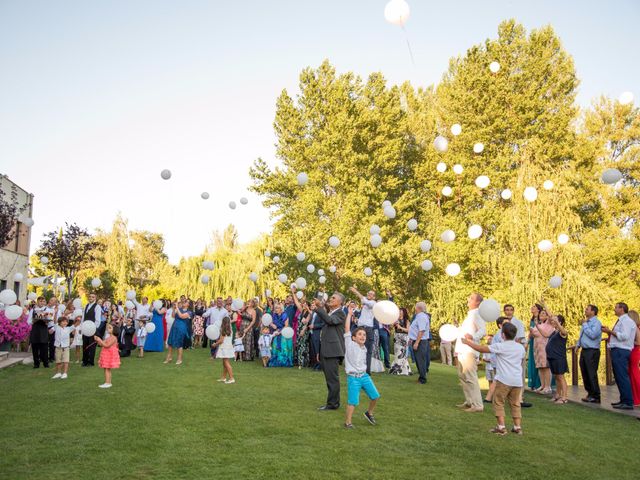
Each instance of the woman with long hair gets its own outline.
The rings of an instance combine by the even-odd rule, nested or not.
[[[297,309],[296,316],[298,321],[293,328],[296,334],[293,336],[296,340],[294,347],[294,363],[300,368],[309,366],[309,350],[308,325],[311,318],[311,312],[309,308],[309,305],[305,298],[299,300],[294,291],[293,300]]]
[[[270,367],[293,367],[293,338],[285,338],[281,335],[282,329],[290,326],[288,317],[284,312],[283,306],[280,302],[274,305],[274,312],[272,315],[273,320],[271,327],[274,331],[272,345],[272,355],[268,365]]]
[[[241,318],[241,323],[242,341],[244,349],[243,356],[245,361],[250,361],[254,359],[255,350],[254,349],[254,337],[253,328],[257,320],[256,308],[256,303],[254,299],[250,299],[245,305],[240,314]]]
[[[535,364],[534,351],[534,342],[533,337],[529,335],[527,350],[528,357],[527,362],[527,375],[528,387],[532,390],[537,390],[541,384],[539,375]],[[540,304],[534,304],[531,308],[530,330],[535,327],[538,320],[539,315],[543,308]]]
[[[631,310],[628,314],[634,321],[636,325],[634,347],[630,355],[629,368],[629,375],[632,389],[632,393],[634,406],[640,406],[640,316],[637,311]]]
[[[170,363],[172,360],[173,351],[175,348],[178,352],[178,355],[176,365],[182,364],[183,360],[183,350],[191,345],[190,336],[188,325],[193,315],[192,311],[189,309],[189,305],[187,301],[179,301],[177,305],[178,307],[174,314],[174,322],[167,340],[168,348],[168,353],[164,363]]]
[[[554,328],[550,323],[551,316],[547,310],[543,308],[539,313],[537,321],[534,327],[530,329],[530,335],[533,339],[533,354],[536,367],[541,381],[541,385],[538,389],[534,389],[535,393],[548,394],[552,393],[551,386],[551,374],[546,352],[546,347],[549,339],[554,332]]]
[[[394,361],[390,368],[389,373],[397,375],[411,375],[412,373],[407,353],[408,339],[408,331],[410,323],[408,317],[408,313],[405,307],[400,308],[399,319],[394,325],[395,334],[394,335]]]
[[[555,379],[557,387],[556,393],[552,399],[556,404],[564,404],[568,403],[567,394],[567,385],[565,375],[568,371],[568,365],[566,355],[566,347],[568,334],[564,327],[565,325],[565,318],[561,315],[555,315],[550,318],[549,323],[555,329],[549,338],[545,349],[550,370],[551,373]]]
[[[206,310],[204,302],[202,299],[198,299],[195,304],[194,308],[193,331],[193,344],[197,346],[202,343],[202,338],[204,334],[204,320],[203,315]]]

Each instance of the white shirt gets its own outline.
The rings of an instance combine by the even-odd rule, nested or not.
[[[514,317],[511,318],[510,323],[517,327],[517,331],[515,339],[518,343],[524,343],[525,338],[526,340],[526,335],[524,325],[521,321],[514,316]]]
[[[357,324],[360,327],[374,327],[374,319],[373,308],[377,302],[374,300],[369,300],[365,298],[362,301],[362,307],[360,315]]]
[[[361,346],[352,340],[351,333],[344,333],[345,343],[345,370],[348,375],[360,375],[366,372],[366,357],[367,351],[366,347]]]
[[[57,347],[68,348],[70,345],[70,333],[74,330],[73,326],[62,327],[56,324],[55,329],[55,333],[54,346]]]
[[[505,385],[513,387],[523,387],[522,376],[522,361],[525,356],[525,349],[522,345],[512,340],[495,343],[489,346],[490,352],[495,355],[495,365],[496,371],[495,380],[499,381]]]
[[[136,320],[138,320],[142,318],[151,318],[151,314],[150,309],[151,305],[149,304],[144,305],[139,303],[135,300],[134,301],[134,302],[136,306]]]
[[[205,326],[214,325],[219,326],[220,328],[223,318],[230,316],[226,308],[222,307],[218,308],[216,305],[216,307],[212,307],[207,310],[203,315],[207,320]]]
[[[608,344],[608,348],[619,348],[629,350],[633,350],[634,346],[635,334],[637,328],[635,322],[626,314],[622,314],[618,319],[612,330],[616,333],[616,336],[611,335]]]
[[[140,327],[139,329],[138,327],[136,334],[138,338],[143,338],[147,336],[147,331],[145,327]]]
[[[455,347],[455,353],[462,354],[471,353],[478,357],[480,354],[467,345],[460,340],[467,334],[470,334],[474,343],[480,343],[481,339],[486,335],[486,328],[485,323],[480,316],[477,308],[475,309],[469,310],[467,316],[459,328],[458,340]]]

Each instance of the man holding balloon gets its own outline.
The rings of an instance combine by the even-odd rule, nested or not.
[[[101,307],[97,303],[97,299],[95,294],[92,293],[88,295],[89,301],[84,310],[83,318],[83,322],[88,321],[95,322],[96,327],[99,327],[102,321]],[[93,335],[89,336],[83,333],[83,354],[82,365],[83,367],[94,366],[95,361],[96,343],[94,340]],[[102,337],[99,331],[95,334]],[[102,333],[103,335],[104,330],[103,328]]]

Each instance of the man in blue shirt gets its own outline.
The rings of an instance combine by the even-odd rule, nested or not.
[[[600,355],[600,346],[602,338],[602,327],[601,323],[597,317],[598,311],[598,307],[594,305],[588,305],[585,309],[585,318],[582,323],[576,348],[581,348],[580,358],[579,363],[584,386],[587,396],[581,400],[587,403],[601,403],[600,397],[601,395],[598,379],[598,371]]]
[[[409,344],[413,351],[415,360],[419,373],[419,377],[418,382],[422,384],[426,384],[427,364],[426,360],[429,349],[430,321],[430,317],[426,312],[426,304],[423,302],[418,302],[415,306],[416,315],[409,328]]]

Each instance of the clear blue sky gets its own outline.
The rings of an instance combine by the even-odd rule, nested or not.
[[[583,106],[600,93],[615,96],[628,89],[640,97],[640,1],[539,0],[535,1],[461,0],[453,2],[408,0],[412,14],[406,26],[415,56],[415,68],[411,64],[400,28],[387,24],[382,16],[386,0],[259,1],[129,0],[124,1],[4,0],[0,2],[0,171],[35,195],[34,249],[43,233],[69,220],[91,228],[108,228],[119,210],[130,220],[130,227],[164,232],[171,260],[201,252],[212,231],[235,222],[244,241],[269,230],[269,218],[256,197],[247,193],[249,165],[260,156],[275,165],[273,125],[275,99],[283,87],[295,92],[299,70],[328,58],[341,71],[351,70],[362,75],[381,70],[391,82],[435,83],[441,78],[450,57],[462,54],[472,45],[494,36],[500,21],[513,17],[530,29],[551,23],[574,58],[581,82],[578,100]],[[250,205],[232,211],[225,205],[246,195]],[[159,171],[169,167],[175,175],[169,183],[160,180]],[[209,201],[200,200],[201,191],[211,192]]]

